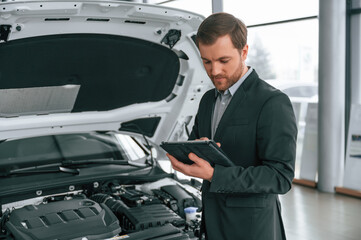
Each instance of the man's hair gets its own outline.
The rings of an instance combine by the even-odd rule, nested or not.
[[[210,45],[215,43],[218,38],[224,36],[228,34],[230,37],[234,47],[241,51],[247,43],[247,30],[246,26],[242,21],[230,14],[222,12],[218,13],[215,13],[211,15],[204,20],[199,27],[196,37],[196,43],[199,48],[199,43],[206,45]]]

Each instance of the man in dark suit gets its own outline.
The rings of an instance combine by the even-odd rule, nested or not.
[[[236,165],[232,167],[226,167],[219,165],[210,165],[206,160],[202,159],[191,153],[188,158],[195,162],[191,165],[186,165],[178,161],[172,156],[168,155],[174,169],[188,175],[204,179],[202,187],[203,210],[202,215],[202,227],[207,239],[228,240],[278,240],[286,238],[281,216],[281,210],[278,194],[284,194],[290,190],[294,172],[297,130],[293,108],[287,95],[269,85],[259,78],[255,70],[245,64],[248,51],[246,26],[240,20],[229,14],[223,13],[218,13],[210,16],[200,25],[196,40],[204,66],[215,88],[205,93],[201,100],[192,131],[190,139],[213,139],[218,142],[223,150]]]

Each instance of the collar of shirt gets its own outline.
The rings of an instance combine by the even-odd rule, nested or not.
[[[244,81],[251,73],[253,70],[253,68],[251,67],[249,67],[248,70],[239,80],[223,93],[219,92],[216,88],[215,91],[215,98],[217,98],[219,94],[222,95],[228,95],[230,93],[232,97],[236,91],[237,91],[240,86]]]

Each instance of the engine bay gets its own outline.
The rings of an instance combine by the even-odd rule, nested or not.
[[[0,225],[1,232],[0,239],[19,240],[47,240],[54,239],[58,240],[125,239],[181,239],[196,239],[200,232],[201,208],[201,201],[199,191],[199,182],[190,180],[188,184],[181,183],[171,178],[165,178],[158,181],[140,184],[122,184],[118,181],[95,182],[77,190],[34,198],[3,204]],[[187,217],[184,211],[188,208],[198,208],[197,216],[191,220],[186,221]]]

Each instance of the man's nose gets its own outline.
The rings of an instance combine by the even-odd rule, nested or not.
[[[221,73],[222,71],[221,65],[217,62],[214,62],[213,64],[212,62],[212,66],[211,73],[214,77],[215,76]]]

